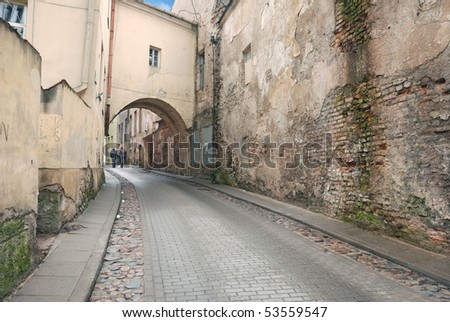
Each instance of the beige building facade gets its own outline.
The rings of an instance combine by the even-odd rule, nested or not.
[[[192,122],[195,99],[195,86],[194,81],[195,73],[196,37],[197,33],[196,25],[180,18],[139,1],[116,0],[113,53],[111,95],[107,102],[110,107],[110,115],[112,120],[120,111],[130,108],[147,108],[168,121],[174,133],[181,133],[187,135],[188,129],[192,127]]]
[[[14,116],[11,120],[4,119],[9,143],[18,147],[2,146],[2,155],[9,150],[10,157],[5,160],[2,156],[3,169],[9,173],[1,178],[8,178],[10,184],[1,186],[4,203],[0,207],[0,228],[2,235],[0,245],[2,260],[0,298],[40,260],[36,242],[36,233],[57,233],[63,224],[71,220],[85,208],[88,202],[100,188],[103,181],[103,170],[101,160],[104,133],[105,93],[109,40],[108,21],[111,8],[109,0],[77,1],[19,1],[0,1],[1,16],[27,41],[22,40],[14,31],[2,30],[1,71],[2,90],[11,98],[2,114]],[[15,136],[14,140],[9,139],[10,131]],[[27,69],[30,64],[35,64],[31,70]]]
[[[0,206],[0,228],[1,232],[0,251],[2,257],[0,298],[40,260],[35,237],[37,233],[58,233],[62,226],[84,210],[88,202],[96,193],[103,183],[102,159],[104,136],[105,95],[108,63],[110,0],[72,1],[68,0],[52,1],[19,1],[0,1],[0,17],[8,22],[17,33],[2,25],[1,46],[1,83],[5,93],[2,97],[11,97],[1,113],[14,118],[4,120],[9,146],[1,146],[2,155],[11,155],[6,159],[2,157],[2,169],[9,172],[1,178],[9,181],[9,185],[3,184],[1,190],[3,202]],[[8,137],[13,132],[14,141]],[[14,236],[8,240],[8,234]]]
[[[104,117],[106,110],[106,90],[109,55],[111,0],[60,0],[56,1],[36,0],[19,0],[17,1],[0,1],[1,17],[9,22],[13,28],[39,52],[42,58],[42,69],[41,86],[46,89],[42,94],[38,142],[39,162],[40,213],[47,213],[49,207],[56,211],[55,216],[60,217],[55,224],[50,224],[52,233],[58,231],[61,224],[70,220],[86,206],[88,200],[101,185],[103,176],[102,159],[104,140]],[[55,193],[62,202],[58,205],[48,204]],[[45,225],[38,225],[38,229],[42,229],[47,233],[48,218],[44,218]]]
[[[157,130],[159,120],[164,119],[172,136],[179,135],[183,142],[188,142],[193,120],[195,104],[195,78],[197,27],[195,23],[158,9],[141,1],[127,0],[116,0],[114,16],[114,43],[112,47],[112,55],[110,91],[107,102],[107,118],[111,120],[107,130],[108,152],[114,147],[119,150],[122,146],[127,153],[127,162],[148,168],[152,162],[153,148],[151,134]],[[189,153],[186,149],[179,157],[187,162],[189,158]],[[184,174],[188,168],[180,169]],[[175,149],[171,149],[172,158]]]
[[[27,12],[24,37],[37,49],[43,58],[42,71],[42,87],[47,89],[43,94],[40,121],[39,152],[40,183],[38,227],[39,231],[55,233],[66,222],[71,220],[85,208],[89,199],[98,191],[103,181],[103,169],[102,164],[104,140],[104,117],[106,110],[106,92],[110,37],[109,33],[111,8],[111,0],[96,0],[74,1],[69,0],[51,1],[30,0],[27,4]],[[56,22],[62,28],[54,28]],[[52,200],[60,200],[57,205]]]
[[[97,97],[105,91],[109,53],[111,0],[59,0],[55,1],[41,0],[21,0],[7,1],[1,0],[0,4],[3,10],[2,18],[10,22],[13,27],[19,29],[19,33],[42,55],[42,88],[48,88],[57,84],[63,79],[91,106],[101,107],[105,104]]]

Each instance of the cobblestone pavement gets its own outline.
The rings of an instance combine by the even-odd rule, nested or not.
[[[385,276],[395,282],[411,288],[428,296],[431,300],[450,301],[450,288],[418,273],[395,263],[357,248],[347,243],[332,237],[293,220],[248,203],[238,200],[220,192],[210,189],[206,189],[217,197],[239,205],[239,206],[248,211],[261,216],[286,228],[314,242],[324,248],[324,251],[331,251],[354,260],[371,269]],[[198,188],[202,189],[199,185],[193,184]]]
[[[145,301],[425,301],[436,300],[437,293],[445,301],[449,291],[442,286],[402,268],[289,220],[197,185],[191,185],[134,169],[116,169],[116,173],[131,181],[135,186],[140,203],[144,242],[144,282],[140,279],[139,287],[144,287]],[[125,281],[118,281],[117,267],[121,260],[113,257],[114,263],[105,262],[106,269],[100,274],[98,286],[102,291],[93,294],[93,300],[132,300],[134,295],[142,295],[141,288],[134,294],[127,289]],[[142,273],[142,266],[133,266],[136,275],[131,275],[133,280]],[[140,264],[143,260],[137,259],[128,263]],[[137,219],[132,219],[136,227],[140,225]],[[116,284],[120,286],[116,291],[110,286]],[[114,293],[116,297],[108,298],[107,293]],[[121,297],[121,293],[128,293],[127,297]],[[137,296],[134,300],[143,300]]]
[[[110,301],[114,302],[129,301],[144,301],[144,277],[143,242],[142,227],[140,219],[140,208],[135,188],[129,181],[112,172],[110,173],[120,180],[122,188],[122,201],[110,238],[106,253],[105,259],[90,300],[91,302]]]

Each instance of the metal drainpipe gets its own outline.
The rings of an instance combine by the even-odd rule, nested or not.
[[[109,54],[108,71],[107,92],[107,98],[111,98],[112,86],[112,77],[113,55],[114,46],[115,26],[115,0],[111,0],[111,7],[110,28],[110,35]]]
[[[88,86],[88,82],[90,63],[90,59],[92,48],[92,44],[93,26],[95,10],[95,4],[96,0],[89,0],[87,16],[86,28],[85,35],[85,40],[84,55],[82,71],[82,78],[81,85],[75,88],[75,91],[78,92],[85,90]]]
[[[215,49],[216,43],[212,42],[212,49],[213,55],[212,59],[213,64],[212,73],[212,112],[213,124],[212,139],[213,143],[215,143],[216,135],[216,107],[216,77],[215,72],[216,68],[215,63],[216,65],[216,58],[215,60],[216,51]]]
[[[114,48],[115,26],[115,4],[116,4],[115,0],[111,0],[110,21],[109,25],[110,33],[109,49],[108,58],[108,66],[107,89],[107,98],[106,102],[105,123],[104,125],[105,129],[105,135],[109,135],[109,127],[111,119],[111,109],[110,102],[112,91],[112,77],[113,55]]]
[[[214,36],[211,37],[211,42],[213,54],[213,72],[212,79],[213,83],[212,88],[212,142],[215,146],[217,140],[218,122],[216,94],[217,89],[216,80],[216,47],[218,43],[218,39]],[[214,172],[217,170],[217,150],[214,150],[214,155],[213,160],[214,158],[213,168],[212,166]],[[211,177],[212,182],[215,183],[215,179],[214,174]]]

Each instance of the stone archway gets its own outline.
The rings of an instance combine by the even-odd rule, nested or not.
[[[137,109],[148,110],[160,117],[161,121],[157,122],[159,126],[157,130],[161,132],[155,137],[153,132],[146,133],[139,144],[134,143],[127,147],[128,151],[133,151],[130,155],[136,161],[130,163],[141,166],[142,157],[144,160],[144,167],[152,169],[154,164],[158,164],[163,169],[173,172],[185,174],[187,168],[179,165],[183,163],[178,160],[189,161],[189,149],[180,149],[176,142],[182,142],[187,143],[189,140],[189,134],[188,129],[184,120],[178,111],[170,104],[160,99],[154,98],[142,98],[134,101],[121,108],[112,118],[110,124],[124,111]],[[160,152],[160,159],[165,159],[166,163],[158,161],[154,163],[156,156],[155,151]],[[127,129],[129,132],[133,125],[131,123]],[[133,123],[131,116],[128,121]]]
[[[129,109],[136,108],[142,108],[150,110],[156,114],[167,123],[171,131],[171,134],[174,135],[178,134],[183,137],[187,137],[188,131],[185,123],[183,119],[173,106],[166,102],[162,100],[155,98],[141,98],[143,99],[138,99],[128,104],[120,110],[111,118],[111,122],[118,115],[122,112]]]

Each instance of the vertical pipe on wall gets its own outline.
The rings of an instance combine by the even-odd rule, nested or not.
[[[114,35],[115,27],[115,0],[111,0],[111,8],[110,29],[110,36],[109,57],[108,70],[107,91],[107,97],[110,98],[111,96],[112,80],[112,76],[113,54]]]
[[[88,81],[90,64],[90,60],[92,48],[93,26],[94,20],[95,8],[95,4],[96,0],[89,0],[88,6],[85,36],[84,57],[83,61],[81,85],[75,88],[75,91],[78,92],[82,91],[86,89],[88,85]]]
[[[107,88],[107,101],[105,115],[105,135],[109,137],[109,126],[111,118],[111,111],[109,99],[110,99],[112,90],[112,77],[113,55],[114,36],[115,28],[115,0],[111,0],[110,21],[109,27],[110,29],[109,50],[108,65]]]

